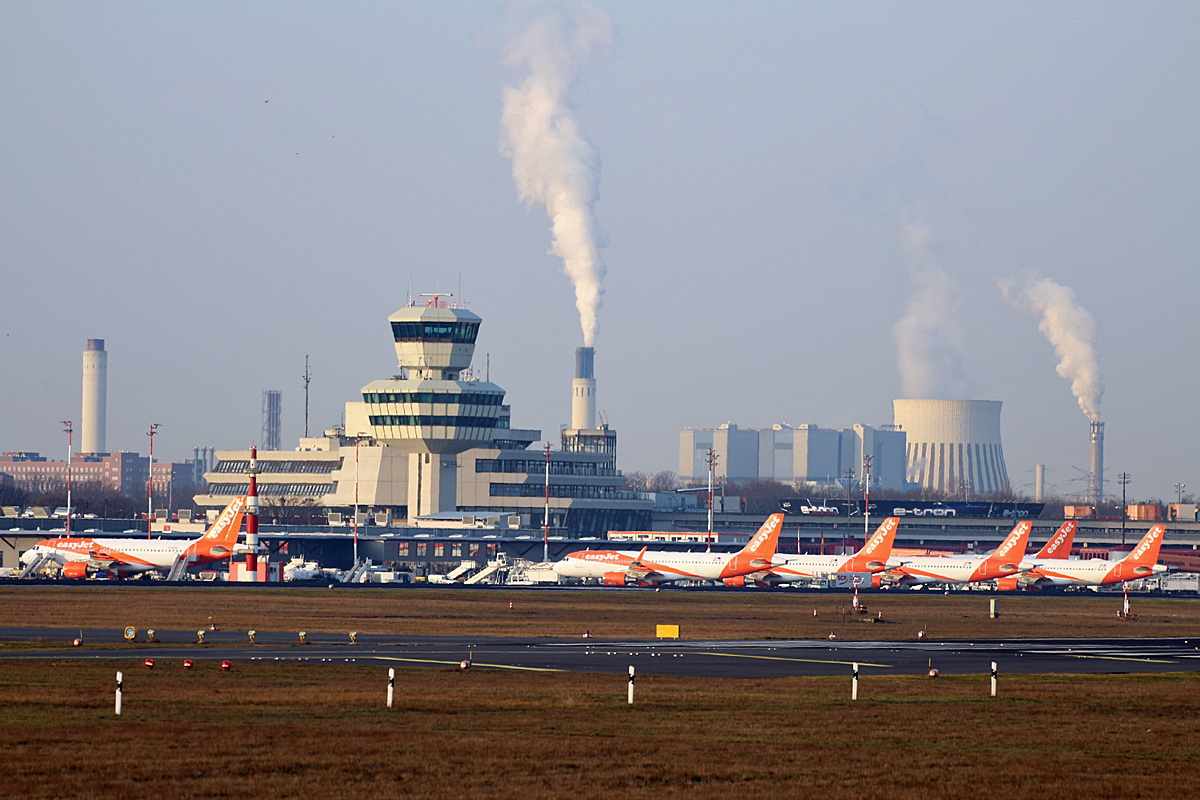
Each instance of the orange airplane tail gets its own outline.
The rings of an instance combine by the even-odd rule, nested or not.
[[[784,516],[781,512],[771,515],[742,550],[737,553],[728,563],[723,571],[723,578],[731,574],[744,574],[760,569],[769,569],[776,550]]]
[[[887,517],[872,536],[864,545],[839,571],[844,572],[875,572],[884,569],[891,553],[898,526],[899,517]]]
[[[1041,559],[1068,559],[1078,524],[1075,520],[1068,520],[1060,527],[1046,544],[1034,557]]]
[[[1018,523],[997,549],[989,556],[989,560],[1002,564],[1010,564],[1019,565],[1024,558],[1032,523],[1028,521],[1023,521]]]
[[[1133,550],[1122,560],[1128,565],[1136,567],[1153,567],[1158,561],[1159,553],[1165,533],[1165,525],[1155,525],[1147,533]]]
[[[239,537],[247,499],[243,496],[237,498],[224,509],[202,538],[197,540],[185,551],[185,555],[197,555],[218,558],[223,558],[232,553]]]

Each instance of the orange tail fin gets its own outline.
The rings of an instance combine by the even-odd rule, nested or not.
[[[237,498],[224,509],[202,538],[193,543],[187,550],[189,555],[209,555],[221,557],[229,554],[236,545],[241,528],[246,505],[246,497]]]
[[[1036,554],[1036,558],[1043,559],[1068,559],[1077,527],[1077,522],[1073,520],[1068,520],[1061,526],[1041,550]]]
[[[763,559],[769,563],[776,551],[784,517],[784,513],[777,513],[770,516],[739,554],[754,559]]]
[[[1152,566],[1157,563],[1166,527],[1162,525],[1154,525],[1124,560],[1127,564],[1138,566]]]
[[[1018,523],[1002,543],[990,557],[991,560],[1007,563],[1020,563],[1024,557],[1032,524],[1028,521],[1023,521]]]
[[[899,517],[887,517],[872,536],[864,545],[840,571],[849,572],[872,572],[882,570],[890,556],[894,541],[898,528]]]

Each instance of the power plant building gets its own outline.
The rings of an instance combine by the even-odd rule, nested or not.
[[[710,448],[718,458],[714,474],[731,481],[768,480],[799,486],[804,484],[843,485],[852,469],[854,482],[862,481],[863,454],[871,455],[871,488],[906,489],[904,431],[860,425],[845,429],[825,429],[809,423],[794,427],[778,424],[766,429],[741,429],[730,422],[714,429],[684,429],[680,435],[679,477],[684,483],[701,484],[707,480],[707,454]]]
[[[1000,420],[1002,402],[982,400],[898,399],[893,401],[895,426],[907,434],[908,479],[924,488],[953,494],[962,493],[982,494],[1008,491],[1010,486],[1002,448]]]

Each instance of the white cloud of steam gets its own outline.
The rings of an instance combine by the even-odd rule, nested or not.
[[[519,86],[504,88],[501,153],[512,160],[513,176],[522,202],[544,205],[552,223],[552,253],[562,259],[565,272],[574,285],[585,346],[594,346],[598,311],[602,302],[605,266],[598,250],[606,244],[593,209],[599,196],[600,162],[598,151],[581,133],[568,96],[579,72],[594,51],[609,47],[614,33],[610,17],[587,2],[541,3],[529,6],[510,34],[505,65],[529,71]]]
[[[913,293],[904,316],[894,327],[893,335],[897,348],[897,360],[904,398],[969,399],[974,392],[963,367],[964,346],[962,326],[959,319],[955,280],[940,266],[933,252],[937,239],[932,231],[922,226],[908,225],[904,231],[903,244],[907,256]]]
[[[1103,388],[1095,343],[1096,333],[1094,316],[1076,302],[1074,291],[1048,278],[1037,280],[1031,278],[1027,282],[1023,296],[1014,302],[1020,309],[1040,315],[1039,329],[1052,344],[1059,361],[1056,369],[1059,375],[1071,381],[1071,389],[1085,415],[1095,422],[1099,419],[1099,409]],[[1009,296],[1009,290],[1002,285],[1005,295]]]

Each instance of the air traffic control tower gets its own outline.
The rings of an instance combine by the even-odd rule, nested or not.
[[[505,391],[493,383],[477,380],[469,371],[481,317],[431,294],[423,306],[412,302],[389,317],[401,374],[393,379],[373,381],[362,389],[371,428],[368,433],[379,441],[409,453],[408,484],[408,519],[456,509],[458,453],[488,445],[498,425]]]

